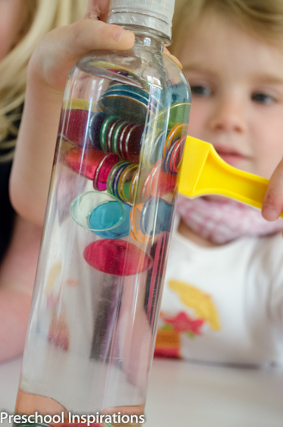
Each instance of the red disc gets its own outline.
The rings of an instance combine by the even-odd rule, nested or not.
[[[84,257],[88,264],[98,270],[112,275],[123,276],[133,275],[146,270],[150,268],[152,264],[152,261],[150,257],[135,245],[122,240],[114,239],[105,239],[96,241],[87,246],[84,251]]]
[[[66,110],[66,116],[64,124],[64,127],[61,132],[66,139],[73,142],[81,146],[87,145],[85,144],[89,142],[88,133],[88,125],[89,117],[94,113],[91,113],[87,110],[76,109]]]
[[[79,146],[67,152],[66,156],[66,160],[69,166],[76,172],[80,174],[85,176],[90,179],[93,179],[96,171],[103,158],[109,155],[104,152],[92,149],[82,150]]]
[[[120,161],[119,156],[113,153],[107,153],[99,165],[94,176],[93,185],[94,189],[99,190],[97,191],[102,191],[106,190],[107,186],[107,180],[111,170],[112,170],[113,166],[119,162]]]

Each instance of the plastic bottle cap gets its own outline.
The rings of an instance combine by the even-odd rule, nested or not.
[[[126,24],[142,26],[154,29],[161,32],[171,39],[172,18],[174,12],[175,0],[111,0],[110,5],[108,18],[107,22],[110,23],[121,24],[119,25]]]

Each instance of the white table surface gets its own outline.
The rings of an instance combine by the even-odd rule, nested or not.
[[[150,378],[149,389],[146,410],[147,421],[144,427],[175,427],[179,426],[196,427],[283,427],[283,370],[262,370],[219,367],[195,364],[172,360],[155,359]],[[5,411],[13,414],[21,366],[21,358],[0,365],[0,412]],[[0,427],[5,427],[9,424],[0,424]]]

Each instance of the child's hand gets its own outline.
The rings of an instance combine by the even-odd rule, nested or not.
[[[182,69],[182,65],[180,61],[173,55],[171,54],[167,48],[164,48],[164,54],[165,54],[169,57]]]
[[[183,67],[180,61],[178,60],[180,59],[175,58],[177,57],[171,54],[173,53],[170,53],[168,49],[165,46],[164,51],[165,55],[169,56],[169,58],[171,58],[178,66],[179,67],[182,69]]]
[[[276,168],[271,177],[264,199],[262,209],[262,213],[263,217],[267,220],[272,221],[276,220],[280,216],[283,211],[283,158]]]
[[[85,19],[68,26],[58,28],[50,32],[44,36],[33,53],[29,66],[29,80],[35,79],[41,83],[50,86],[50,89],[63,91],[66,83],[67,78],[72,68],[81,57],[93,50],[110,49],[115,49],[122,50],[131,48],[134,43],[134,34],[117,25],[113,25],[107,24],[98,18],[99,14],[104,18],[106,5],[108,6],[108,1],[95,0],[91,2]],[[104,3],[104,8],[99,7]]]
[[[29,63],[26,96],[24,110],[17,143],[10,184],[10,195],[15,210],[23,217],[35,224],[42,226],[43,222],[58,128],[64,88],[69,73],[77,61],[83,56],[92,50],[107,49],[126,50],[131,48],[134,43],[134,34],[116,25],[110,25],[103,22],[108,12],[109,0],[90,0],[86,18],[71,25],[55,29],[43,37],[35,50]]]

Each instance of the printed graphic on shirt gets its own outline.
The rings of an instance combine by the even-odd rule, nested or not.
[[[215,331],[220,330],[220,323],[217,310],[210,296],[192,285],[175,280],[169,280],[169,287],[176,293],[177,293],[184,306],[192,310],[192,315],[190,315],[185,311],[180,311],[174,317],[167,316],[163,313],[161,313],[161,319],[163,323],[162,327],[158,329],[155,350],[155,356],[162,357],[181,357],[181,334],[192,338],[202,335],[202,328],[204,324],[208,324],[210,328]]]

